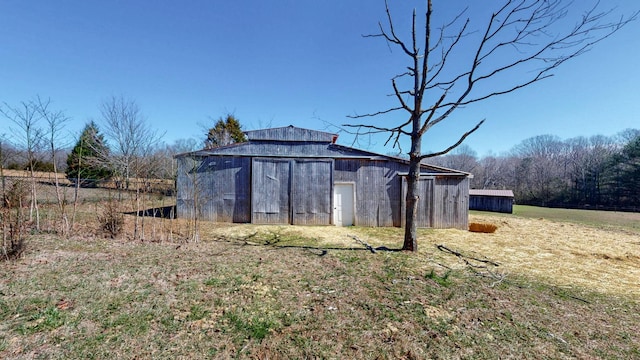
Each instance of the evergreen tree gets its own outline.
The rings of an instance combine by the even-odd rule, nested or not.
[[[218,119],[214,127],[209,129],[205,143],[205,148],[209,149],[221,146],[229,145],[234,143],[245,142],[246,138],[241,128],[240,122],[232,114],[228,114],[225,119],[221,118]]]
[[[626,144],[622,149],[620,153],[612,157],[612,165],[609,171],[612,176],[613,180],[611,188],[612,198],[616,201],[617,205],[640,206],[640,170],[640,135]]]
[[[72,182],[79,178],[84,186],[95,186],[96,180],[109,179],[112,175],[112,171],[106,167],[101,159],[103,159],[108,155],[109,150],[105,143],[104,136],[100,134],[97,125],[91,120],[85,127],[81,134],[80,138],[67,158],[67,166],[66,175]]]

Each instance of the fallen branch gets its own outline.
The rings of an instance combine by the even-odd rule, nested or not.
[[[444,245],[440,244],[435,246],[441,251],[449,253],[456,256],[464,262],[471,270],[475,274],[479,276],[490,278],[496,280],[489,287],[493,287],[503,282],[506,278],[506,274],[495,273],[489,268],[489,264],[494,267],[498,267],[500,265],[493,261],[486,259],[481,259],[476,257],[468,256],[447,247]],[[482,265],[474,264],[470,261],[474,261],[484,264]],[[479,271],[481,269],[486,270],[486,273]]]
[[[355,241],[364,246],[370,251],[373,253],[376,253],[376,249],[374,248],[369,244],[364,241],[353,235],[349,235],[349,237],[353,238]]]
[[[492,265],[498,268],[499,264],[490,260],[486,259],[481,259],[469,256],[464,255],[443,245],[440,244],[435,246],[442,251],[450,253],[456,256],[461,259],[468,265],[474,267],[483,267],[469,263],[468,259],[479,262]]]

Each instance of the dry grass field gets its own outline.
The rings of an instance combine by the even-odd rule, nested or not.
[[[26,251],[20,260],[0,263],[0,358],[12,359],[63,358],[211,358],[272,359],[310,358],[403,359],[553,359],[640,358],[640,233],[634,228],[635,220],[615,226],[538,217],[473,213],[470,220],[499,226],[492,234],[453,230],[420,230],[419,254],[396,251],[401,245],[403,229],[271,226],[201,223],[199,243],[179,239],[190,225],[181,220],[146,219],[149,234],[145,241],[79,236],[64,240],[51,234],[34,234],[28,241]],[[95,205],[86,204],[85,230],[94,227]],[[165,229],[169,223],[176,238],[153,237],[150,229]],[[134,217],[126,216],[128,228]]]

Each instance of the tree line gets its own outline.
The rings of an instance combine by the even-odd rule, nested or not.
[[[513,189],[516,203],[542,206],[580,208],[597,208],[615,210],[632,210],[637,211],[640,206],[640,137],[640,129],[627,129],[613,136],[598,135],[589,137],[577,137],[564,140],[554,135],[539,135],[524,140],[505,155],[479,157],[470,147],[463,145],[450,154],[429,159],[429,163],[472,173],[471,188],[480,189]]]

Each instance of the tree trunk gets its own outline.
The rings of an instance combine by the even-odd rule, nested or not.
[[[421,135],[419,135],[419,123],[415,120],[413,124],[414,129],[412,137],[409,166],[409,172],[407,178],[406,212],[405,225],[405,233],[403,246],[402,250],[418,252],[417,239],[417,218],[419,194],[418,191],[418,183],[420,175],[421,151]]]
[[[82,150],[83,142],[81,137],[80,142],[81,146],[78,155],[78,165],[77,172],[76,181],[74,189],[74,194],[73,211],[70,225],[69,230],[72,231],[75,225],[76,216],[77,212],[78,200],[80,186],[81,176],[81,168]]]
[[[420,171],[420,164],[418,160],[414,165],[413,161],[411,162],[407,181],[406,208],[405,236],[404,237],[403,250],[412,251],[417,251],[417,218],[419,194],[418,193],[418,183]]]
[[[36,177],[33,169],[34,163],[31,159],[30,164],[31,186],[31,195],[30,216],[29,221],[33,221],[33,212],[35,212],[36,231],[40,231],[40,220],[38,204],[37,195]]]
[[[136,183],[135,200],[135,211],[136,211],[134,219],[134,234],[133,236],[134,240],[139,238],[139,222],[140,200],[140,188],[139,190],[140,185]]]
[[[56,163],[55,148],[53,144],[53,138],[51,144],[52,159],[54,174],[55,189],[58,206],[59,211],[62,218],[62,233],[63,237],[67,237],[69,234],[69,222],[66,211],[65,199],[63,198],[61,192],[62,190],[59,183],[58,175],[58,171]],[[65,197],[66,199],[66,190],[65,192]]]

